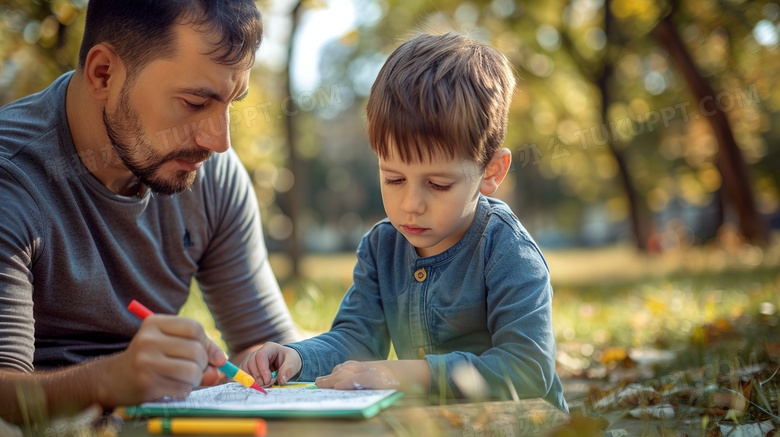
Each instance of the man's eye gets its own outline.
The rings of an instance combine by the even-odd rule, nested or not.
[[[386,178],[385,180],[385,184],[390,185],[397,185],[403,182],[405,180],[403,179],[392,179]]]
[[[193,103],[189,101],[185,100],[183,100],[187,108],[193,110],[200,110],[205,108],[206,104],[206,102],[199,104]]]

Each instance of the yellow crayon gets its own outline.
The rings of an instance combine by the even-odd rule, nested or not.
[[[151,418],[147,425],[147,431],[151,434],[176,435],[177,434],[204,434],[227,435],[252,435],[256,437],[262,437],[266,434],[267,428],[266,422],[262,419],[248,419],[232,418],[228,419],[200,418]]]
[[[284,385],[275,385],[268,387],[271,388],[286,388],[305,387],[310,387],[315,388],[316,386],[312,384],[288,384]]]

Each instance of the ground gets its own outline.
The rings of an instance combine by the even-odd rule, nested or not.
[[[589,250],[544,251],[550,269],[555,295],[553,305],[554,329],[556,334],[558,372],[564,383],[566,397],[574,412],[584,412],[587,417],[600,417],[612,435],[658,435],[718,436],[722,429],[734,435],[768,435],[751,429],[766,420],[779,427],[775,374],[780,358],[780,333],[777,310],[780,300],[780,244],[763,248],[731,242],[677,250],[658,255],[641,254],[631,247],[621,246]],[[351,283],[354,253],[307,256],[300,265],[304,279],[289,280],[289,260],[278,254],[270,258],[295,321],[307,336],[327,330],[343,295]],[[209,323],[208,313],[195,293],[182,312]],[[211,335],[218,336],[212,325]]]

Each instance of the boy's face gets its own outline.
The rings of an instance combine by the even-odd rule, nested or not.
[[[385,158],[379,158],[380,177],[382,197],[386,213],[391,223],[416,248],[418,255],[425,257],[439,254],[453,246],[465,233],[472,221],[477,205],[482,175],[473,170],[479,166],[472,161],[458,157],[452,158],[439,155],[427,161],[404,163],[395,153]]]

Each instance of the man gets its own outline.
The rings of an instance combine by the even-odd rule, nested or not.
[[[288,342],[298,337],[267,260],[256,199],[248,176],[229,146],[228,112],[232,102],[246,95],[250,69],[262,35],[261,15],[251,0],[133,1],[90,0],[77,71],[60,76],[48,89],[0,108],[0,378],[0,417],[15,418],[21,407],[16,394],[30,386],[45,395],[48,411],[57,412],[97,403],[106,408],[139,403],[168,395],[183,395],[199,384],[215,384],[220,376],[215,367],[224,363],[225,354],[207,338],[198,322],[174,316],[187,298],[191,277],[195,277],[236,364],[265,341]],[[125,308],[135,298],[158,314],[142,322]]]

